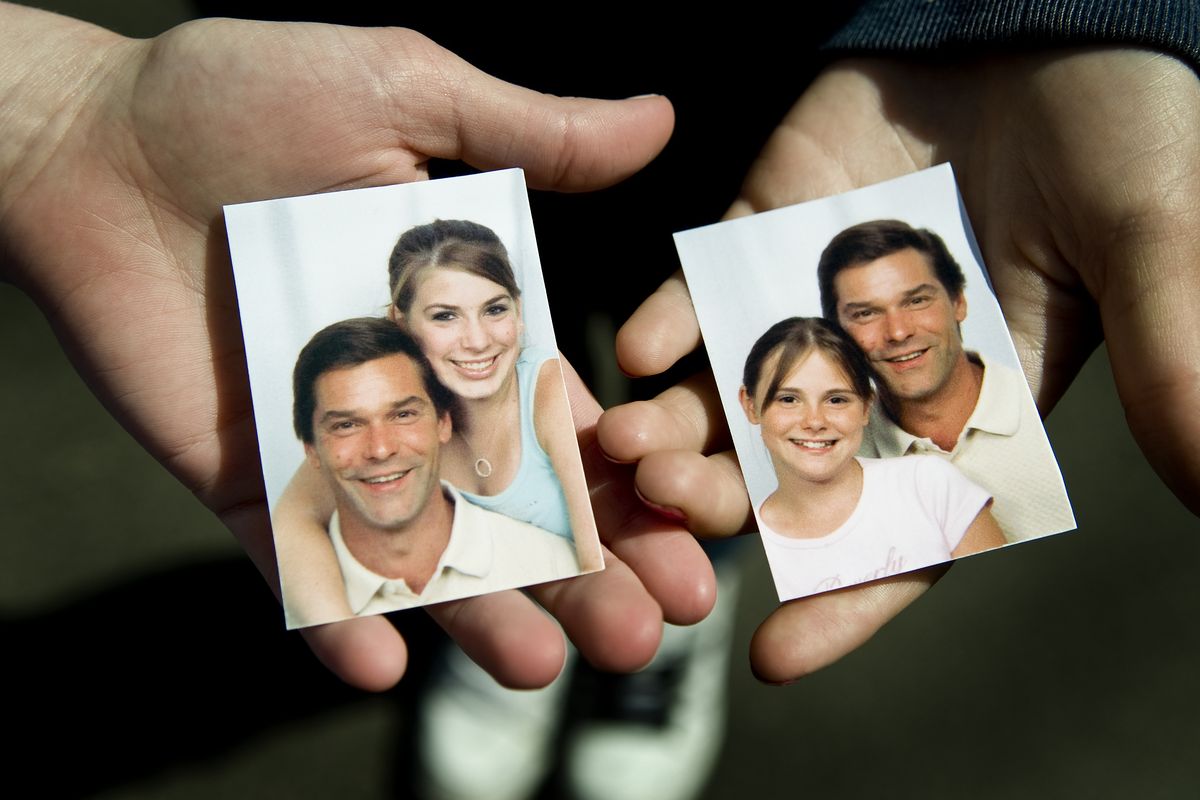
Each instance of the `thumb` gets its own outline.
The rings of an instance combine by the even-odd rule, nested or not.
[[[650,95],[621,100],[563,98],[526,89],[490,76],[442,48],[425,64],[432,64],[436,80],[426,82],[421,105],[422,131],[414,131],[417,148],[438,158],[459,159],[479,169],[522,167],[532,188],[578,191],[602,188],[625,179],[649,163],[666,145],[674,126],[674,110],[666,97]]]

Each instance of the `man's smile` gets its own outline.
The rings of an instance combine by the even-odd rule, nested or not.
[[[878,362],[887,365],[886,368],[893,371],[901,371],[914,368],[926,362],[923,356],[927,355],[932,350],[931,346],[896,354],[883,355],[875,360]]]
[[[384,484],[396,481],[404,477],[412,470],[410,469],[378,476],[359,478],[364,482],[373,485],[377,485]]]

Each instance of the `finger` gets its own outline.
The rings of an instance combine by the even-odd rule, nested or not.
[[[655,95],[613,101],[581,98],[562,98],[529,90],[492,77],[426,40],[427,46],[437,50],[424,62],[428,68],[409,81],[423,91],[424,105],[405,104],[402,110],[406,113],[420,107],[425,124],[416,131],[408,119],[398,122],[400,128],[414,132],[417,149],[436,157],[460,159],[483,170],[515,166],[525,168],[531,187],[572,191],[601,188],[624,179],[648,163],[663,149],[673,130],[674,112],[668,99]]]
[[[634,467],[614,463],[604,455],[596,440],[596,427],[601,411],[570,364],[564,359],[562,365],[597,524],[602,540],[619,560],[628,566],[661,609],[663,620],[677,624],[692,624],[706,617],[715,602],[715,579],[710,562],[693,537],[678,524],[673,524],[645,507],[633,489]]]
[[[383,691],[391,688],[402,678],[407,666],[407,647],[397,630],[384,617],[362,617],[329,624],[303,628],[300,632],[318,659],[332,672],[348,684],[367,691]]]
[[[829,665],[863,644],[888,621],[920,596],[949,569],[949,564],[899,575],[871,583],[788,602],[781,606],[762,623],[753,636],[750,649],[752,670],[761,681],[776,684],[786,684]]]
[[[615,672],[630,672],[645,666],[655,655],[662,633],[662,611],[633,571],[610,552],[605,551],[605,571],[531,588],[530,593],[554,616],[585,659],[599,669]]]
[[[724,415],[711,373],[704,372],[668,389],[652,400],[635,402],[612,408],[602,414],[597,425],[598,442],[608,456],[617,462],[632,463],[654,452],[664,450],[688,450],[696,452],[708,452],[716,448],[728,448],[729,437]]]
[[[907,147],[887,127],[878,125],[878,89],[870,77],[852,69],[831,68],[806,91],[774,134],[755,163],[725,218],[729,219],[837,193],[909,172],[914,166]],[[661,373],[698,345],[701,334],[682,273],[677,271],[637,309],[618,334],[617,349],[619,365],[630,375],[641,376]],[[841,152],[855,154],[858,168],[850,173],[839,159],[833,157],[822,139],[836,122],[845,130],[867,129],[872,135],[836,139]]]
[[[933,149],[914,132],[887,122],[888,106],[912,108],[915,97],[931,95],[931,86],[945,86],[948,70],[918,65],[899,66],[893,61],[849,60],[830,66],[808,87],[774,132],[753,165],[725,218],[733,218],[833,195],[903,175],[933,164]],[[945,104],[938,105],[942,120],[948,116]]]
[[[659,513],[684,525],[694,534],[706,537],[728,536],[748,528],[750,508],[738,462],[732,452],[724,451],[707,459],[699,454],[729,443],[723,414],[711,375],[704,373],[667,390],[654,399],[612,408],[601,416],[598,426],[598,441],[607,456],[621,462],[638,462],[635,487],[643,502]]]
[[[562,634],[554,623],[527,597],[517,590],[510,590],[426,607],[427,611],[472,660],[494,677],[500,685],[514,689],[532,689],[548,685],[561,671],[566,653]]]
[[[659,605],[663,619],[674,624],[694,624],[708,615],[716,599],[715,578],[710,561],[691,534],[680,524],[666,519],[643,505],[633,490],[633,468],[609,465],[609,469],[626,472],[620,479],[594,484],[592,495],[597,523],[603,539],[612,552],[634,572],[645,589]]]
[[[1196,306],[1200,301],[1200,273],[1194,266],[1200,262],[1200,241],[1193,231],[1176,231],[1169,239],[1126,253],[1125,267],[1109,270],[1112,279],[1099,300],[1115,380],[1131,430],[1150,463],[1173,492],[1193,513],[1200,514],[1200,385],[1200,327],[1194,323]]]
[[[329,624],[304,628],[299,631],[314,653],[325,666],[347,684],[369,691],[384,691],[395,685],[402,677],[406,669],[408,656],[406,644],[394,626],[383,617],[362,617]],[[224,511],[220,516],[256,566],[276,597],[281,600],[280,582],[268,515],[265,502],[256,502]]]
[[[700,344],[700,329],[682,272],[677,271],[644,301],[617,333],[616,352],[620,368],[631,376],[643,376],[661,373]]]
[[[1200,193],[1200,137],[1200,83],[1191,69],[1172,58],[1125,50],[1101,61],[1102,54],[1085,54],[1061,67],[1064,82],[1082,70],[1099,69],[1107,80],[1119,80],[1123,90],[1105,111],[1105,121],[1115,121],[1114,132],[1094,140],[1079,136],[1070,139],[1079,160],[1077,184],[1093,190],[1079,206],[1089,213],[1081,218],[1082,273],[1097,301],[1117,387],[1133,434],[1154,468],[1177,496],[1194,513],[1200,514],[1200,329],[1195,311],[1200,299],[1200,219],[1195,206]],[[1098,190],[1101,186],[1120,187],[1105,193]],[[1137,103],[1124,102],[1125,96],[1136,97]],[[1134,131],[1131,136],[1120,137],[1119,131]]]
[[[661,451],[647,455],[637,466],[636,487],[643,500],[653,509],[684,524],[693,535],[709,538],[727,537],[751,528],[753,519],[745,485],[737,458],[732,451],[726,451],[707,457],[691,451]]]

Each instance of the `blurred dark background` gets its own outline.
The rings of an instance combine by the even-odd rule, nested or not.
[[[399,690],[376,697],[345,688],[321,669],[296,635],[284,633],[278,606],[226,531],[109,418],[70,367],[37,308],[14,288],[0,284],[0,418],[10,421],[0,501],[7,510],[0,539],[0,623],[4,635],[9,784],[41,787],[48,795],[121,797],[393,797],[407,792],[411,700],[427,667],[418,659]],[[865,646],[830,669],[784,689],[759,686],[746,667],[748,637],[776,602],[760,547],[748,540],[738,556],[744,579],[733,646],[727,740],[706,797],[819,795],[1001,798],[1010,796],[1189,797],[1200,784],[1200,698],[1193,682],[1200,659],[1200,596],[1193,574],[1200,557],[1200,526],[1160,484],[1129,437],[1101,350],[1047,422],[1078,516],[1080,531],[960,563],[939,586]],[[534,215],[563,351],[586,367],[607,404],[631,392],[606,355],[614,330],[642,297],[677,265],[669,232],[717,220],[761,143],[817,66],[807,55],[838,20],[832,12],[801,35],[761,18],[690,25],[663,19],[605,25],[620,37],[565,29],[555,41],[522,39],[520,19],[397,11],[397,21],[418,28],[488,71],[544,91],[609,97],[660,91],[677,103],[678,134],[661,160],[622,187],[589,196],[534,196]],[[199,12],[283,17],[271,4],[195,7],[183,2],[80,2],[37,4],[138,36],[150,36]],[[400,615],[416,645],[441,636],[422,615]],[[595,276],[588,299],[568,291],[568,277]]]

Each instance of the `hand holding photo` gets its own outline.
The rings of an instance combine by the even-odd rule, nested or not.
[[[603,564],[551,327],[522,173],[515,170],[463,178],[246,204],[225,209],[288,628],[301,627],[551,581],[601,569]]]
[[[1069,501],[997,304],[987,284],[948,164],[850,193],[677,234],[676,240],[779,595],[784,601],[920,568],[996,547],[1074,528]]]

